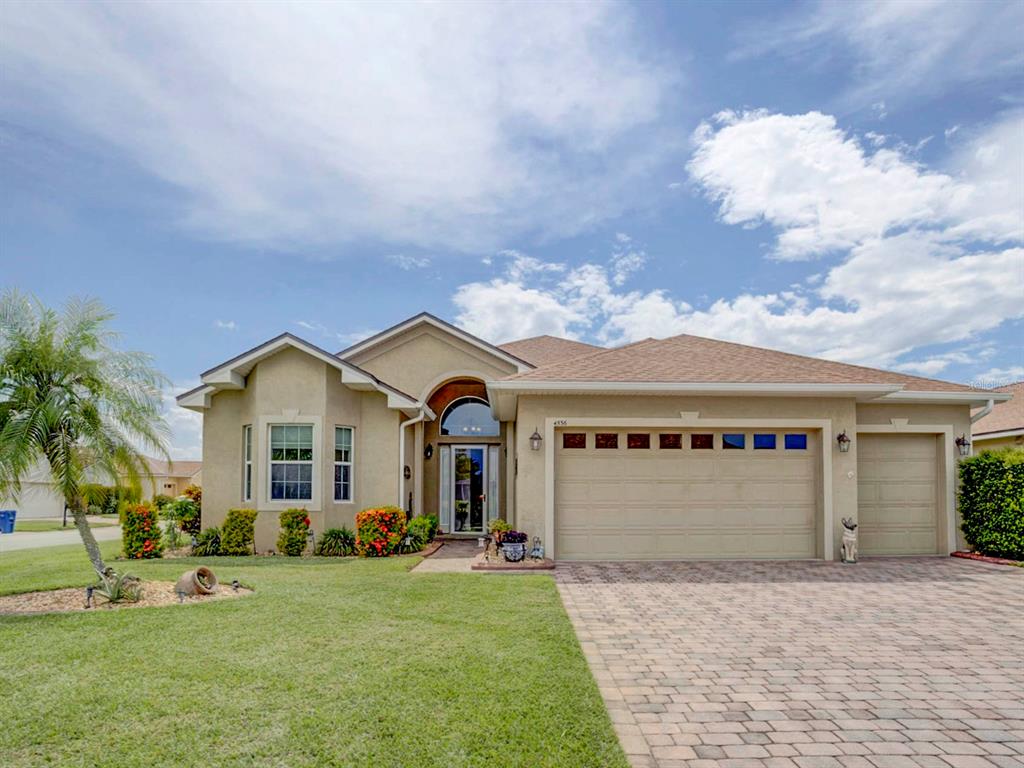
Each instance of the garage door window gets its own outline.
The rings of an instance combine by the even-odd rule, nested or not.
[[[563,433],[563,449],[586,449],[586,433]]]
[[[708,449],[713,449],[713,434],[691,434],[691,449],[697,450]]]
[[[659,434],[659,448],[664,450],[669,449],[682,449],[682,434]]]
[[[807,434],[786,434],[784,440],[785,450],[807,450]]]
[[[776,449],[776,434],[754,434],[754,439],[753,446],[755,450],[772,450]]]
[[[645,433],[629,433],[627,436],[627,449],[650,449],[650,435]]]
[[[736,449],[743,450],[745,447],[745,435],[741,433],[735,434],[726,433],[722,435],[723,449]]]
[[[596,436],[595,447],[598,449],[618,449],[618,433],[597,433]]]

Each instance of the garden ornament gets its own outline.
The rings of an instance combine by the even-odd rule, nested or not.
[[[857,535],[856,531],[858,524],[853,522],[852,518],[843,518],[842,523],[844,527],[841,549],[841,558],[843,563],[857,563]]]
[[[212,570],[204,566],[200,566],[195,569],[187,572],[180,577],[175,586],[175,590],[188,596],[213,594],[218,589],[218,581]]]
[[[532,548],[530,552],[530,558],[534,560],[540,560],[544,559],[544,549],[541,543],[541,540],[539,536],[534,536],[532,543]]]

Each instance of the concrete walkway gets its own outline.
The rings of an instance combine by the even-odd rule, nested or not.
[[[476,539],[470,540],[453,540],[445,541],[443,545],[434,555],[425,559],[412,570],[418,573],[470,573],[473,560],[482,550],[478,545]]]
[[[16,532],[12,534],[0,534],[0,557],[4,553],[18,550],[74,544],[81,544],[81,537],[72,523],[66,530],[38,532]],[[121,539],[121,526],[92,527],[93,534],[98,542],[117,540]]]
[[[559,564],[556,574],[559,590],[631,764],[637,768],[1024,768],[1024,569],[945,558],[866,559],[854,566],[823,562]]]

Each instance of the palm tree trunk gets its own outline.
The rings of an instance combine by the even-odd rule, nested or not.
[[[91,563],[98,574],[102,575],[106,569],[98,544],[94,536],[88,521],[86,512],[81,509],[79,505],[68,505],[71,506],[74,521],[82,539]]]

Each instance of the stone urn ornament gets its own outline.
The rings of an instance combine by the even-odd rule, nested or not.
[[[842,521],[844,528],[841,547],[841,558],[843,563],[853,564],[857,562],[857,534],[856,530],[859,525],[850,518],[843,518]]]

